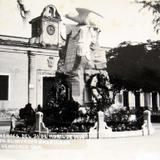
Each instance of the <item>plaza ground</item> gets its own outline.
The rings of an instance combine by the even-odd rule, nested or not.
[[[55,160],[73,160],[71,159],[78,160],[99,160],[103,159],[110,160],[160,160],[160,124],[154,124],[155,130],[155,131],[154,135],[150,136],[123,138],[98,139],[92,140],[94,139],[86,140],[55,140],[55,145],[50,146],[50,145],[40,148],[35,148],[31,150],[1,150],[0,153],[0,160],[46,160],[50,159]]]

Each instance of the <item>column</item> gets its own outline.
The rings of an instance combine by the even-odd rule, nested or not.
[[[149,108],[152,110],[153,110],[153,106],[152,97],[152,92],[148,95],[150,95],[150,104]]]
[[[28,103],[31,103],[33,108],[36,108],[36,63],[35,54],[33,54],[33,53],[29,51],[28,54]]]
[[[144,106],[148,106],[146,107],[151,108],[151,94],[149,92],[145,92],[144,95]]]
[[[128,99],[129,103],[129,108],[134,108],[135,106],[135,97],[133,93],[134,92],[129,91],[129,101]]]
[[[84,74],[83,70],[78,70],[78,75],[73,77],[71,81],[72,93],[72,95],[73,99],[82,105],[83,105],[84,101],[84,89],[85,85],[84,80]]]
[[[122,106],[124,105],[124,98],[123,91],[125,90],[121,90],[120,93],[120,98]]]
[[[140,101],[141,107],[142,107],[146,106],[144,104],[145,99],[144,96],[144,92],[140,92]]]
[[[157,93],[157,102],[158,112],[160,109],[160,95],[158,91]]]

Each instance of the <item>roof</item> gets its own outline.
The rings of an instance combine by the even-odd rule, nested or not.
[[[37,48],[52,49],[56,50],[59,48],[56,46],[52,46],[42,47],[41,44],[30,44],[29,42],[29,38],[20,37],[10,36],[4,35],[0,35],[0,45],[14,46],[23,47],[30,47]]]
[[[58,22],[62,20],[59,18],[53,18],[47,17],[43,16],[45,17],[40,16],[38,17],[37,17],[33,19],[29,22],[31,24],[37,21],[45,20],[47,21]]]

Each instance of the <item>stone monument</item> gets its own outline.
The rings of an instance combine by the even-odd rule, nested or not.
[[[68,27],[70,31],[68,31],[66,48],[65,52],[65,56],[61,56],[64,60],[61,59],[59,62],[64,62],[64,70],[63,68],[64,73],[70,76],[71,86],[72,96],[74,100],[78,102],[82,105],[84,104],[85,86],[85,72],[94,68],[94,65],[92,57],[92,52],[94,49],[94,47],[92,47],[98,43],[98,37],[100,30],[94,22],[94,20],[92,20],[91,15],[94,15],[98,17],[102,17],[100,15],[92,11],[82,8],[78,8],[76,9],[78,14],[78,16],[68,15],[66,15],[66,17],[78,23],[77,25],[73,25],[70,27]]]

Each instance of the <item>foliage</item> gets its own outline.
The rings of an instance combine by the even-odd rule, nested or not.
[[[70,101],[64,100],[66,101],[64,101],[57,106],[56,107],[54,106],[47,108],[46,106],[43,110],[44,116],[44,121],[45,123],[48,127],[53,126],[51,127],[56,126],[54,127],[66,126],[66,127],[71,125],[74,120],[78,115],[78,111],[79,105],[78,103],[72,100]]]
[[[63,77],[66,76],[62,74],[58,74],[58,76],[56,76],[56,81],[50,91],[48,95],[48,100],[46,104],[43,108],[44,118],[45,125],[52,128],[52,130],[59,132],[68,131],[89,131],[89,128],[94,125],[97,119],[97,112],[100,110],[104,111],[107,108],[113,103],[113,100],[111,96],[110,98],[110,89],[107,83],[108,79],[107,75],[105,75],[101,73],[98,73],[91,76],[90,77],[86,84],[90,91],[89,91],[92,95],[92,102],[82,107],[86,109],[86,113],[82,113],[79,109],[83,106],[81,106],[71,98],[69,100],[66,94],[67,93],[66,88],[70,86],[69,82],[66,82],[67,78],[68,77]],[[96,82],[93,86],[92,82],[94,78],[94,81],[96,78]]]
[[[154,32],[155,30],[157,34],[158,33],[160,29],[160,0],[149,0],[151,1],[143,0],[136,0],[136,3],[142,4],[142,9],[146,9],[146,7],[149,11],[151,10],[153,14],[153,18],[152,22],[154,26]]]
[[[32,107],[30,103],[29,103],[25,105],[25,107],[20,109],[19,111],[19,115],[20,119],[23,119],[24,121],[24,125],[29,126],[33,126],[33,125],[35,122],[35,112]]]
[[[134,91],[142,89],[144,91],[160,91],[160,82],[159,84],[160,78],[160,46],[159,48],[160,42],[158,41],[156,42],[149,42],[145,44],[141,44],[133,45],[129,43],[123,43],[119,46],[116,48],[111,49],[107,54],[106,56],[107,60],[107,69],[110,79],[112,86],[118,90],[125,89],[129,90]]]
[[[78,110],[80,106],[79,103],[74,101],[72,97],[71,98],[67,98],[71,96],[69,95],[68,94],[68,90],[69,84],[67,80],[67,77],[63,74],[57,74],[56,76],[56,80],[53,86],[48,94],[48,97],[46,105],[43,108],[44,117],[44,121],[47,126],[56,126],[54,127],[63,126],[67,126],[71,125],[71,124],[77,116],[78,114]]]
[[[97,113],[96,108],[92,106],[85,107],[79,107],[79,111],[78,109],[77,114],[78,112],[77,116],[72,123],[71,123],[67,126],[66,124],[65,126],[61,124],[58,128],[58,126],[54,127],[52,127],[52,130],[58,132],[88,132],[90,128],[94,126],[94,124],[97,120]],[[86,111],[84,112],[80,109],[82,108],[84,108],[82,109]]]
[[[113,131],[120,131],[131,130],[135,130],[140,129],[138,125],[138,121],[137,121],[135,117],[135,119],[131,119],[131,116],[135,116],[135,111],[133,110],[127,110],[127,108],[123,107],[124,106],[114,108],[112,105],[105,113],[105,121],[109,127],[111,127]]]

